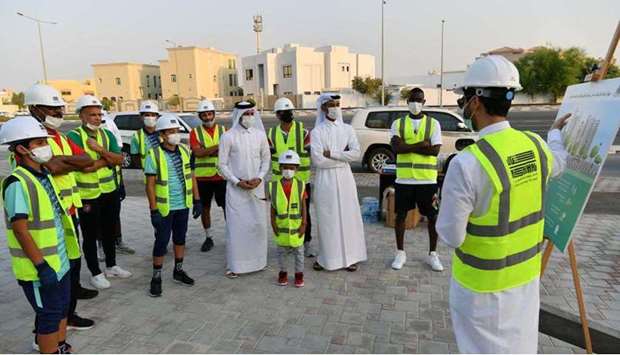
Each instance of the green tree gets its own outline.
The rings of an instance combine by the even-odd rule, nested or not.
[[[114,103],[109,98],[105,97],[101,100],[101,101],[104,110],[109,111],[113,107]]]
[[[589,156],[590,158],[594,158],[597,154],[598,155],[600,149],[600,145],[596,145],[598,146],[593,146],[590,152]]]
[[[404,100],[407,100],[409,97],[411,90],[412,89],[406,88],[402,88],[400,92],[400,98]]]
[[[171,97],[165,102],[169,105],[172,106],[179,106],[180,102],[178,95],[175,95]]]
[[[20,108],[18,109],[22,109],[25,107],[24,102],[24,93],[22,92],[18,93],[13,93],[11,99],[11,104],[16,105]]]
[[[384,102],[387,106],[391,100],[391,95],[386,91],[384,94]],[[381,90],[379,89],[373,97],[378,103],[381,103]]]
[[[364,79],[356,75],[352,81],[352,88],[356,91],[362,94],[367,94],[368,92],[368,87]]]
[[[368,77],[364,78],[357,76],[352,80],[352,88],[356,91],[367,96],[371,97],[381,103],[381,93],[382,79],[378,78],[372,78]],[[389,100],[389,98],[385,100],[386,104]],[[388,97],[387,92],[385,97]]]

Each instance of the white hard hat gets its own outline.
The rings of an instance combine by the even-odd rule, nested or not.
[[[139,113],[152,113],[159,114],[158,106],[156,102],[150,101],[143,101],[140,106]]]
[[[94,96],[90,95],[82,95],[77,101],[76,106],[75,104],[76,113],[80,112],[82,108],[92,106],[102,107],[103,106],[99,99]]]
[[[298,154],[294,151],[292,150],[288,150],[281,154],[278,160],[279,165],[280,164],[292,164],[299,165],[300,163],[300,158]]]
[[[210,111],[214,111],[216,110],[214,105],[211,101],[207,100],[203,100],[198,103],[197,113],[207,112]]]
[[[181,124],[180,123],[180,119],[177,115],[170,113],[165,113],[158,118],[156,125],[156,131],[160,131],[168,129],[178,128],[182,128]]]
[[[291,100],[285,97],[284,97],[277,99],[274,104],[274,112],[286,110],[291,110],[295,109],[295,108]]]
[[[0,144],[8,145],[14,142],[31,139],[40,138],[46,138],[50,136],[44,126],[32,116],[19,116],[10,120],[3,124],[0,130]]]
[[[463,83],[454,90],[457,93],[462,94],[466,88],[500,88],[513,89],[517,91],[521,90],[520,79],[518,70],[515,65],[504,57],[499,55],[490,55],[478,59],[469,67],[464,77]]]
[[[42,84],[36,84],[31,87],[25,91],[24,96],[24,103],[26,106],[41,105],[54,107],[58,107],[65,106],[65,103],[57,90],[50,86]]]

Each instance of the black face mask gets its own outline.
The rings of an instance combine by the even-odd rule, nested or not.
[[[289,123],[293,121],[293,112],[290,110],[280,111],[279,118],[280,120],[286,123]]]

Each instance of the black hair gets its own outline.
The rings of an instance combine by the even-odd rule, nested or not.
[[[489,115],[506,117],[510,108],[513,100],[507,97],[514,98],[514,89],[498,88],[491,88],[483,89],[489,94],[484,96],[476,95],[476,88],[469,88],[465,90],[465,102],[468,102],[472,96],[477,96]]]
[[[416,94],[421,94],[423,98],[424,96],[424,92],[421,88],[417,87],[415,87],[411,89],[409,93],[408,101],[412,100],[413,98]]]

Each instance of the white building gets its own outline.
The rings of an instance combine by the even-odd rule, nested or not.
[[[351,88],[352,81],[355,76],[366,77],[375,77],[375,61],[374,56],[366,54],[350,53],[348,47],[331,45],[317,48],[303,47],[298,44],[290,43],[281,48],[273,48],[254,55],[242,58],[242,71],[243,87],[245,95],[273,95],[277,96],[286,95],[304,95],[317,94],[324,91],[336,91],[347,88]]]

